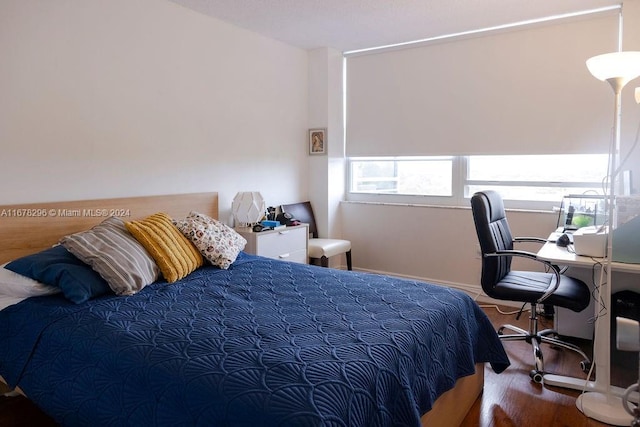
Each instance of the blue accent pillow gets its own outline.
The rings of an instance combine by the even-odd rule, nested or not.
[[[45,284],[60,288],[66,298],[74,303],[79,304],[98,296],[111,292],[109,285],[102,277],[89,266],[77,258],[62,246],[58,245],[35,254],[29,255],[10,262],[5,268]]]

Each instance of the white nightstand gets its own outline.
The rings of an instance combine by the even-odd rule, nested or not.
[[[303,224],[298,226],[293,226],[282,229],[257,232],[253,232],[251,228],[235,228],[235,231],[244,237],[247,241],[244,251],[251,254],[288,261],[302,263],[307,263],[308,259],[308,224]]]

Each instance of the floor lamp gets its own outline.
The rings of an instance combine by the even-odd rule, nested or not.
[[[610,384],[610,319],[612,274],[611,273],[613,229],[616,225],[614,218],[614,203],[617,190],[617,180],[620,146],[621,116],[621,91],[628,82],[640,76],[640,52],[615,52],[596,56],[587,60],[586,65],[593,76],[610,84],[615,94],[613,137],[609,151],[609,227],[606,262],[606,283],[600,287],[599,293],[605,307],[605,313],[598,315],[596,322],[596,327],[605,328],[607,333],[596,334],[603,342],[594,342],[594,357],[596,364],[596,373],[599,384],[604,384],[607,389],[586,392],[579,396],[576,402],[577,408],[586,415],[599,421],[618,426],[629,426],[632,419],[624,409],[621,398],[612,394]]]

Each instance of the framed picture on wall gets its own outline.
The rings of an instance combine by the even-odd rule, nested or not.
[[[318,129],[309,129],[309,154],[311,155],[326,154],[326,143],[327,145],[326,136],[326,129],[322,128]]]

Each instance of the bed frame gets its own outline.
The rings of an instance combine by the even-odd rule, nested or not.
[[[0,206],[0,263],[4,263],[25,255],[37,252],[52,246],[63,236],[88,229],[101,222],[109,216],[120,216],[125,220],[140,219],[158,212],[166,212],[170,217],[180,218],[186,216],[192,209],[217,219],[218,215],[218,193],[213,193],[199,193],[121,198],[61,202],[35,203],[18,205]]]
[[[85,230],[101,222],[109,216],[120,216],[126,220],[140,219],[157,212],[164,212],[175,218],[185,217],[190,211],[197,211],[217,219],[218,215],[218,193],[214,192],[182,194],[56,202],[36,203],[0,206],[0,264],[4,263],[25,255],[43,250],[57,243],[60,238],[66,235]],[[484,364],[476,364],[476,374],[458,379],[455,387],[438,398],[432,409],[421,418],[422,426],[456,426],[460,424],[481,393],[484,385]],[[0,376],[0,393],[10,390]]]

